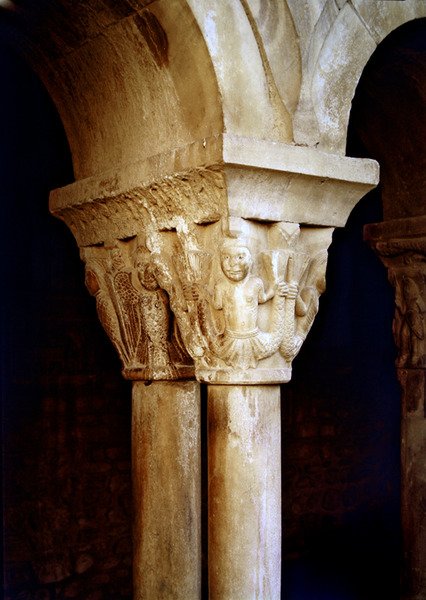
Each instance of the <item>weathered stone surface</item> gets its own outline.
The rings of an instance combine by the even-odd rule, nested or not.
[[[86,266],[86,282],[97,303],[98,313],[123,362],[125,376],[134,379],[173,379],[191,376],[193,359],[197,377],[203,381],[219,383],[274,383],[288,381],[291,375],[291,364],[308,332],[318,309],[318,296],[323,292],[327,249],[331,241],[332,225],[343,224],[354,202],[377,182],[378,172],[376,162],[344,158],[284,144],[250,140],[227,135],[144,163],[139,175],[132,165],[119,179],[92,178],[51,193],[51,210],[65,220],[77,237]],[[224,246],[234,244],[227,260],[236,261],[239,247],[246,256],[245,272],[237,280],[224,269]],[[170,175],[164,174],[178,162],[188,170]],[[204,158],[201,168],[193,163]],[[125,181],[133,187],[125,192]]]
[[[119,171],[108,171],[97,177],[88,178],[52,192],[50,198],[50,209],[57,216],[65,220],[81,245],[97,244],[111,237],[123,238],[135,235],[146,210],[151,210],[160,229],[172,229],[176,227],[176,218],[181,217],[191,223],[209,223],[229,214],[262,221],[289,221],[306,224],[343,226],[350,212],[361,196],[378,183],[378,167],[375,161],[343,157],[311,149],[257,139],[243,138],[225,134],[189,145],[128,165]]]
[[[425,218],[421,219],[402,219],[366,227],[366,237],[388,269],[388,276],[389,280],[395,288],[395,301],[396,307],[393,330],[395,339],[399,352],[397,367],[413,369],[426,368],[425,322],[426,306],[426,253]]]
[[[377,44],[381,42],[386,36],[402,24],[425,14],[421,12],[425,9],[419,2],[394,2],[391,8],[386,1],[382,1],[372,3],[367,0],[352,0],[352,3],[357,13],[362,20]]]
[[[302,83],[298,107],[294,117],[294,139],[296,143],[314,146],[319,144],[321,148],[341,154],[345,151],[347,124],[353,96],[364,66],[380,42],[392,31],[402,24],[416,18],[425,17],[426,9],[424,3],[413,0],[395,2],[359,0],[351,2],[327,0],[312,2],[299,2],[288,0],[300,41],[302,56]]]
[[[278,600],[280,596],[281,530],[280,400],[280,390],[278,386],[209,386],[208,396],[209,444],[209,597],[215,600],[260,600],[266,598]]]
[[[98,314],[121,357],[125,375],[131,379],[162,380],[192,377],[194,361],[198,379],[220,383],[274,383],[289,380],[291,363],[308,332],[318,307],[318,298],[324,287],[325,257],[332,227],[342,225],[359,197],[378,181],[376,167],[370,162],[351,161],[335,155],[343,154],[351,99],[363,67],[383,36],[403,21],[426,14],[425,4],[409,0],[403,3],[326,0],[277,2],[246,0],[221,4],[203,0],[91,2],[83,8],[64,0],[49,11],[50,2],[28,3],[15,16],[30,39],[22,47],[38,47],[32,60],[58,106],[72,150],[77,184],[52,195],[52,211],[68,223],[77,239],[86,265],[86,284],[96,299]],[[395,329],[401,348],[399,366],[411,370],[424,368],[424,268],[419,277],[410,266],[403,258],[395,269],[398,311]],[[53,577],[66,577],[68,565],[56,569],[52,560]],[[324,501],[330,509],[337,503],[332,494]],[[109,472],[108,462],[100,462],[98,471]],[[115,509],[107,512],[112,523],[118,521]],[[99,573],[97,581],[106,586],[108,576]],[[148,390],[136,383],[137,395]],[[142,468],[144,458],[136,461],[136,469]],[[311,148],[293,147],[294,142]]]
[[[98,29],[101,21],[101,35],[87,35],[86,31],[78,32],[84,37],[78,43],[72,40],[72,50],[60,39],[70,30],[69,23],[81,18],[82,8],[67,2],[59,17],[51,8],[42,10],[37,32],[32,31],[38,51],[36,61],[31,46],[27,51],[30,60],[48,88],[60,112],[71,148],[76,178],[82,178],[140,159],[143,154],[140,140],[151,155],[221,132],[223,120],[217,83],[206,45],[189,6],[184,0],[165,0],[153,2],[130,9],[128,14],[120,14],[121,0],[105,8],[104,3],[90,2],[85,28],[92,27]],[[31,26],[32,10],[28,8],[18,15],[20,19],[25,18]],[[158,98],[162,99],[162,106],[158,106]],[[111,23],[104,23],[105,18],[111,19]]]
[[[320,135],[320,147],[325,150],[343,154],[345,149],[347,126],[352,99],[354,95],[356,86],[366,63],[376,47],[376,44],[350,4],[346,3],[335,19],[331,29],[322,46],[312,83],[312,92],[314,109],[318,119]]]
[[[246,4],[250,10],[251,18],[255,21],[257,29],[257,41],[262,40],[265,55],[264,60],[264,68],[270,71],[269,79],[273,79],[280,96],[288,112],[293,115],[297,105],[300,90],[301,78],[300,52],[298,39],[294,21],[287,2],[278,3],[273,0],[247,0]]]
[[[191,359],[183,346],[179,330],[174,325],[171,319],[168,290],[170,294],[174,285],[169,272],[157,261],[152,259],[146,248],[117,240],[111,248],[97,247],[82,249],[82,254],[86,264],[86,285],[90,293],[95,297],[98,314],[104,328],[118,352],[124,366],[123,375],[130,379],[147,380],[162,380],[187,378],[193,376],[193,368]]]
[[[280,96],[265,50],[263,40],[248,2],[234,2],[223,4],[216,4],[213,11],[211,3],[207,0],[188,0],[207,45],[223,100],[224,130],[230,133],[251,137],[260,137],[261,131],[266,138],[290,142],[292,138],[292,124],[290,115]]]
[[[300,48],[302,59],[302,82],[298,105],[294,117],[294,139],[297,144],[312,146],[317,145],[320,139],[318,118],[315,113],[312,94],[312,78],[320,51],[338,13],[336,4],[327,0],[288,0],[288,4],[291,11],[299,38]]]
[[[133,386],[132,437],[132,458],[134,519],[133,528],[134,550],[134,599],[139,600],[156,598],[190,600],[199,600],[201,586],[201,520],[200,513],[201,491],[200,454],[200,401],[198,384],[194,382],[154,382],[148,386],[141,382],[135,382]]]

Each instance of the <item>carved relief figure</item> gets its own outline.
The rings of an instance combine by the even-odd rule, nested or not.
[[[312,325],[319,308],[319,297],[325,289],[325,273],[327,258],[327,250],[318,250],[312,255],[308,248],[302,243],[302,232],[299,225],[295,223],[280,222],[275,224],[270,228],[268,236],[271,251],[263,256],[267,270],[274,281],[286,280],[285,297],[285,309],[282,341],[279,349],[282,356],[289,365],[298,353]],[[328,239],[326,234],[321,243],[326,244]]]
[[[157,376],[171,376],[176,375],[174,363],[190,364],[190,360],[180,337],[180,333],[172,317],[168,292],[173,286],[172,276],[167,270],[163,262],[157,260],[152,255],[148,255],[143,250],[138,249],[135,262],[138,279],[141,285],[140,299],[143,335],[142,342],[145,346],[145,355],[148,368],[153,370]],[[173,305],[175,310],[181,310],[181,306]]]
[[[228,370],[228,378],[233,370],[241,372],[256,368],[260,361],[277,355],[273,362],[264,364],[266,380],[270,375],[266,371],[276,368],[289,368],[311,326],[318,309],[318,299],[325,287],[324,277],[327,252],[317,250],[313,257],[300,247],[300,225],[292,223],[279,223],[270,227],[268,234],[269,248],[259,255],[263,278],[254,272],[255,261],[248,243],[244,236],[226,237],[220,247],[217,267],[211,255],[199,246],[195,230],[183,227],[177,230],[176,258],[177,266],[176,275],[179,285],[168,289],[173,310],[179,323],[186,346],[197,363],[197,368],[205,373]],[[192,352],[196,346],[198,353]],[[172,262],[169,256],[169,268]]]
[[[394,282],[396,289],[396,294],[395,298],[396,306],[396,313],[393,326],[395,339],[399,349],[398,366],[420,366],[425,352],[424,343],[425,334],[424,317],[426,310],[426,305],[422,297],[420,288],[416,281],[407,274],[403,274],[398,278],[393,272],[389,277]]]
[[[145,347],[138,352],[140,358],[144,356],[146,364],[155,369],[165,369],[170,368],[169,348],[170,314],[167,293],[160,286],[157,280],[155,271],[155,267],[151,262],[144,260],[139,256],[136,260],[136,267],[138,278],[142,288],[140,293],[141,323],[143,335],[139,344]]]
[[[85,284],[90,294],[95,297],[97,311],[101,324],[112,342],[123,362],[129,361],[129,356],[128,351],[122,341],[121,330],[114,304],[110,296],[105,288],[104,279],[104,270],[101,264],[97,261],[86,257],[85,280]]]
[[[139,362],[139,357],[136,356],[136,351],[139,347],[142,329],[140,309],[139,294],[133,283],[131,266],[126,266],[120,247],[116,246],[111,249],[110,254],[110,263],[108,269],[108,282],[111,293],[111,297],[115,306],[120,326],[123,343],[128,350],[128,354],[131,362],[135,364]]]
[[[253,262],[250,250],[243,241],[236,239],[225,240],[222,246],[220,256],[221,268],[225,278],[215,284],[212,307],[223,312],[225,327],[223,334],[219,336],[214,345],[214,352],[228,365],[239,369],[256,368],[258,360],[270,356],[277,351],[280,341],[280,334],[259,331],[258,323],[258,306],[276,297],[282,298],[290,293],[287,285],[282,281],[276,286],[265,291],[264,285],[261,279],[251,274]],[[283,316],[284,305],[281,299],[273,308]]]
[[[295,307],[296,323],[296,327],[294,345],[294,357],[298,353],[312,325],[319,308],[319,299],[326,287],[325,274],[327,259],[327,251],[322,251],[313,258],[306,270],[305,276],[301,282],[301,291],[297,298]]]
[[[172,379],[193,376],[193,366],[170,309],[169,292],[172,286],[172,274],[167,271],[165,265],[143,247],[138,247],[133,251],[130,245],[126,248],[123,242],[118,242],[112,248],[98,247],[86,248],[81,252],[86,264],[86,285],[90,293],[95,297],[98,315],[104,328],[119,354],[124,367],[124,375],[129,378],[152,379]],[[176,310],[179,302],[173,306]]]

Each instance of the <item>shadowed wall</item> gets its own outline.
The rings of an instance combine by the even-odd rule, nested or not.
[[[94,303],[84,288],[83,270],[74,241],[65,226],[51,217],[47,210],[47,191],[72,180],[69,155],[59,120],[40,84],[16,58],[3,52],[1,68],[7,94],[2,95],[2,241],[3,247],[2,278],[2,381],[4,424],[6,581],[9,599],[79,598],[92,600],[130,598],[130,387],[120,377],[120,365],[97,319]],[[362,223],[381,220],[377,193],[357,206],[345,231],[337,232],[330,255],[328,286],[317,321],[295,365],[293,382],[283,388],[284,536],[284,593],[288,600],[308,600],[316,590],[317,597],[367,600],[386,590],[388,600],[398,597],[399,393],[393,372],[394,349],[391,335],[392,293],[380,264],[362,241]]]

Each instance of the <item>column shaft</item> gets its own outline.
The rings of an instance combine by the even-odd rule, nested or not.
[[[147,386],[142,382],[133,383],[132,454],[134,510],[134,600],[172,599],[177,600],[199,600],[201,585],[201,518],[200,514],[201,494],[200,449],[200,405],[199,384],[191,381],[183,382],[157,381]]]
[[[426,433],[425,402],[426,378],[424,369],[399,369],[398,373],[402,388],[402,402],[403,408],[401,434],[401,453],[402,470],[401,475],[402,481],[401,500],[402,525],[404,541],[403,586],[403,598],[409,600],[423,600],[426,596],[426,516],[424,508],[426,496],[425,467],[426,463]]]
[[[209,592],[211,600],[241,600],[262,599],[278,600],[280,596],[281,562],[281,463],[280,440],[280,386],[215,386],[208,387],[209,519]]]

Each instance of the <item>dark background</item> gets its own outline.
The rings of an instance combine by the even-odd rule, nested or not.
[[[10,600],[50,599],[113,600],[131,597],[130,384],[121,379],[120,364],[97,319],[94,303],[85,289],[83,268],[75,241],[66,227],[48,213],[48,191],[73,181],[71,159],[60,120],[44,88],[23,62],[6,48],[0,48],[0,144],[1,234],[1,375],[4,499],[5,597]],[[393,295],[384,268],[362,239],[363,224],[382,220],[381,188],[366,196],[354,210],[345,228],[335,232],[327,272],[328,288],[321,301],[320,313],[295,364],[292,382],[283,387],[283,597],[287,600],[397,600],[399,596],[400,534],[399,503],[400,394],[394,371],[396,352],[392,337]],[[365,118],[365,95],[376,73],[392,54],[388,50],[362,79],[354,106],[348,141],[348,155],[375,156],[375,148],[366,147],[371,124]]]

